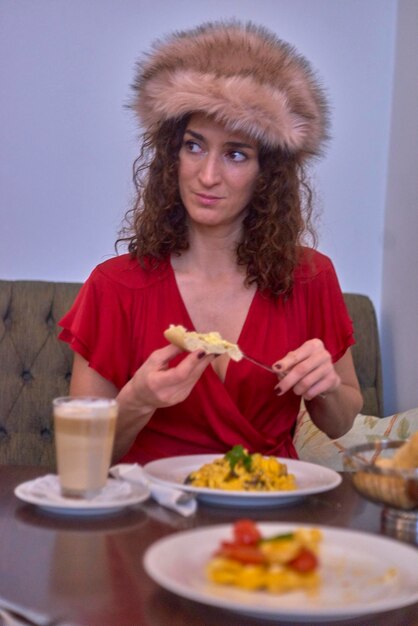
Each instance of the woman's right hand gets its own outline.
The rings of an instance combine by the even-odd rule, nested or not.
[[[170,362],[183,351],[171,344],[153,352],[139,368],[134,375],[122,389],[117,396],[119,404],[119,414],[114,447],[114,460],[118,461],[130,448],[138,433],[150,420],[156,409],[174,405],[185,400],[206,368],[214,359],[215,355],[207,355],[202,352],[194,352],[186,355],[177,366],[170,366]]]
[[[186,355],[177,366],[170,367],[170,362],[183,351],[174,345],[170,344],[153,352],[136,372],[131,381],[131,392],[137,398],[139,403],[154,409],[175,405],[186,399],[194,386],[206,368],[214,359],[216,355],[209,355],[201,351],[197,351]]]

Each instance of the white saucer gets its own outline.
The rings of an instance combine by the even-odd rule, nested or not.
[[[134,485],[124,481],[109,479],[99,495],[89,500],[81,500],[63,497],[60,492],[60,486],[58,476],[53,474],[49,474],[44,476],[21,484],[16,487],[14,493],[22,501],[36,505],[46,511],[63,515],[91,516],[115,513],[129,506],[138,504],[146,500],[151,495],[148,487],[141,485]]]

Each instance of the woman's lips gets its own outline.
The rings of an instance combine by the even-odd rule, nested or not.
[[[200,203],[206,206],[210,206],[216,204],[220,199],[221,201],[222,197],[201,193],[195,193],[196,196]]]

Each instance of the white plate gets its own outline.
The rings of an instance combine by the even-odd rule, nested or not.
[[[317,525],[324,532],[320,552],[322,585],[316,594],[299,591],[277,594],[241,590],[228,586],[217,585],[206,579],[205,566],[221,541],[232,537],[232,525],[223,525],[172,534],[154,543],[144,554],[144,567],[149,576],[164,588],[182,597],[206,604],[266,619],[280,619],[295,622],[321,622],[344,619],[387,611],[409,605],[418,601],[418,551],[412,547],[394,540],[375,535]],[[297,524],[258,523],[264,537],[291,531],[303,525]]]
[[[63,515],[91,516],[96,515],[104,515],[117,512],[126,507],[138,504],[146,500],[150,495],[150,491],[146,486],[130,484],[112,479],[108,480],[101,494],[89,500],[66,498],[61,496],[58,476],[51,474],[21,484],[16,487],[14,493],[22,501],[36,505],[46,511]]]
[[[289,473],[294,474],[298,488],[293,491],[254,492],[230,491],[193,486],[184,484],[185,479],[191,472],[195,471],[205,464],[213,461],[222,455],[218,454],[210,455],[196,455],[173,457],[152,461],[144,466],[144,469],[152,481],[172,487],[180,488],[184,491],[194,493],[200,500],[220,506],[244,506],[249,507],[285,505],[309,495],[331,490],[340,484],[342,480],[341,476],[333,470],[322,466],[297,460],[279,457],[279,461],[286,464]]]

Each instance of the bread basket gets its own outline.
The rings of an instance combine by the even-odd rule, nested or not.
[[[412,469],[395,469],[390,466],[391,458],[394,454],[406,442],[383,439],[381,440],[355,446],[346,450],[343,457],[344,469],[350,472],[354,486],[361,495],[375,502],[402,510],[418,510],[418,468]]]

